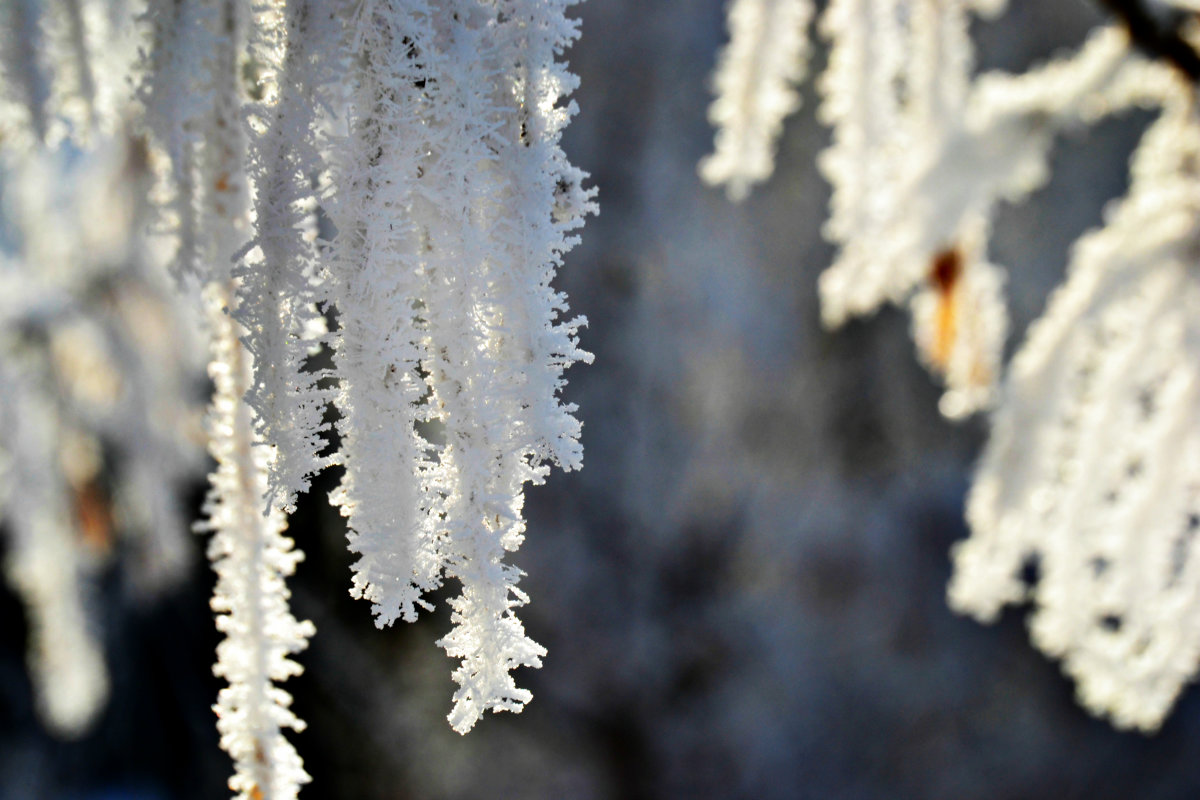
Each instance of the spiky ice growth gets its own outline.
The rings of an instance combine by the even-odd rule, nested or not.
[[[1194,264],[1200,241],[1200,128],[1187,90],[1164,72],[1143,71],[1135,90],[1141,94],[1156,86],[1170,100],[1161,118],[1147,132],[1133,159],[1130,192],[1107,213],[1104,227],[1081,238],[1074,250],[1067,279],[1016,355],[968,503],[971,537],[956,547],[948,600],[954,608],[990,622],[1005,604],[1031,598],[1035,605],[1030,627],[1033,640],[1075,679],[1081,704],[1121,726],[1155,731],[1200,663],[1200,562],[1195,539],[1200,527],[1200,435],[1194,423],[1200,411],[1200,286]],[[1024,564],[1036,559],[1040,578],[1031,590],[1020,577]]]
[[[10,209],[0,250],[0,359],[4,390],[0,395],[0,511],[8,541],[5,573],[24,603],[31,623],[29,664],[40,713],[47,726],[60,735],[81,736],[102,711],[108,690],[98,609],[92,596],[98,574],[119,553],[123,577],[133,599],[145,600],[178,581],[192,563],[179,489],[202,470],[202,451],[196,444],[199,414],[187,394],[200,362],[185,325],[192,321],[175,289],[145,258],[137,238],[146,216],[141,192],[146,182],[144,150],[131,140],[106,140],[89,152],[32,150],[20,162],[0,164],[3,204]],[[113,458],[120,458],[120,470],[105,469]]]
[[[814,12],[812,0],[730,0],[727,19],[730,41],[721,52],[713,79],[715,98],[709,109],[709,120],[717,129],[714,152],[700,161],[698,171],[703,180],[710,185],[725,185],[729,198],[736,202],[748,196],[751,186],[769,178],[774,168],[775,149],[785,118],[799,108],[801,100],[796,86],[805,78],[808,53],[807,29]]]
[[[311,477],[335,459],[319,455],[325,446],[323,417],[332,393],[320,385],[325,373],[307,369],[309,357],[326,341],[325,317],[320,307],[328,303],[326,270],[316,251],[316,184],[325,168],[317,132],[322,91],[338,77],[334,71],[343,32],[330,2],[295,1],[260,5],[252,25],[249,46],[269,88],[262,99],[247,106],[248,159],[246,169],[253,196],[253,238],[238,253],[239,263],[233,274],[239,281],[236,318],[246,332],[244,342],[257,366],[246,402],[253,408],[260,437],[274,446],[277,455],[269,470],[265,507],[294,512],[296,496],[308,489]]]
[[[217,464],[204,510],[208,520],[197,527],[214,532],[207,551],[218,578],[211,603],[224,639],[218,646],[214,673],[228,682],[215,703],[221,747],[234,759],[235,773],[228,784],[240,800],[292,800],[309,778],[293,745],[283,736],[283,728],[302,731],[305,724],[290,710],[291,696],[276,684],[302,672],[302,667],[290,657],[304,649],[315,630],[311,622],[295,620],[288,606],[289,592],[284,582],[304,556],[283,533],[287,520],[277,508],[264,515],[261,506],[272,449],[256,438],[251,408],[241,400],[251,381],[252,370],[249,356],[237,335],[236,324],[224,311],[232,301],[232,288],[213,284],[206,288],[206,302],[212,335],[212,360],[208,370],[216,388],[209,423],[210,451]]]
[[[463,733],[488,709],[519,711],[531,696],[509,674],[517,666],[539,666],[544,650],[527,637],[513,610],[527,600],[516,586],[520,572],[502,560],[523,541],[523,485],[543,482],[552,461],[567,470],[580,468],[579,423],[558,396],[565,367],[590,357],[575,342],[582,318],[563,321],[567,301],[549,285],[583,215],[595,210],[591,191],[581,188],[585,175],[568,164],[557,142],[575,107],[560,103],[576,81],[555,58],[577,35],[577,24],[564,16],[572,1],[380,0],[359,5],[350,38],[357,46],[348,138],[338,147],[328,208],[339,233],[331,248],[340,330],[335,346],[346,479],[332,498],[349,519],[351,549],[358,552],[352,594],[370,599],[379,624],[415,617],[422,593],[447,578],[458,579],[463,594],[452,602],[455,630],[441,641],[451,656],[462,658],[451,725]],[[389,483],[377,483],[386,462]]]

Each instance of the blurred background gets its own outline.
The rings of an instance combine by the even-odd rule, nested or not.
[[[563,147],[599,188],[602,213],[589,221],[558,278],[575,311],[590,320],[581,337],[596,363],[571,369],[566,394],[584,422],[585,468],[527,491],[528,539],[514,558],[532,602],[520,612],[530,635],[550,651],[543,668],[516,674],[535,698],[522,715],[489,715],[465,738],[448,727],[452,663],[433,642],[450,628],[444,603],[417,623],[378,632],[365,603],[351,600],[343,521],[324,501],[340,475],[324,474],[292,521],[291,533],[308,556],[294,580],[294,611],[318,630],[289,689],[309,730],[292,737],[313,779],[303,798],[572,798],[602,800],[666,798],[1182,798],[1200,795],[1200,697],[1190,689],[1157,736],[1118,732],[1075,706],[1071,682],[1028,643],[1021,609],[988,628],[950,613],[944,601],[951,544],[966,534],[961,506],[987,421],[952,425],[937,415],[938,389],[915,361],[905,313],[890,310],[832,333],[820,329],[815,279],[833,255],[819,234],[830,192],[814,164],[829,135],[817,122],[811,78],[781,143],[775,177],[739,206],[699,182],[694,165],[711,147],[709,75],[725,36],[723,0],[592,0],[577,7],[584,35],[567,56],[583,83]],[[159,800],[223,797],[231,765],[218,745],[211,705],[220,684],[210,673],[217,637],[208,603],[213,581],[198,536],[190,577],[153,604],[131,602],[120,568],[105,571],[93,599],[112,680],[111,702],[91,732],[63,742],[41,729],[25,667],[26,622],[18,599],[0,589],[0,799]],[[1125,188],[1127,159],[1147,118],[1129,115],[1059,139],[1051,182],[1022,207],[1002,209],[991,246],[992,262],[1008,267],[1014,346],[1061,276],[1070,245]],[[975,26],[979,68],[1019,70],[1079,42],[1103,17],[1085,0],[1015,1],[1004,18]],[[826,53],[817,41],[810,74],[822,71]],[[190,499],[195,515],[205,486],[198,481]]]

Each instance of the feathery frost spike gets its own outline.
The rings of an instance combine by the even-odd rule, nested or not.
[[[338,233],[332,247],[340,330],[335,344],[346,478],[333,499],[349,518],[351,549],[358,552],[352,594],[370,599],[379,624],[415,617],[422,593],[449,576],[461,582],[464,593],[452,602],[455,630],[440,643],[462,661],[450,724],[463,733],[488,709],[519,711],[531,695],[516,687],[509,672],[518,665],[538,666],[544,650],[526,637],[512,609],[526,601],[516,586],[520,572],[502,561],[523,540],[523,484],[543,482],[552,461],[567,470],[581,467],[578,420],[558,396],[565,367],[591,357],[576,345],[581,319],[562,320],[567,300],[549,286],[563,253],[578,241],[571,233],[595,207],[585,174],[568,164],[557,142],[575,107],[560,103],[577,82],[555,58],[577,35],[577,25],[564,16],[572,1],[380,0],[360,4],[352,24],[354,79],[348,137],[333,171],[338,188],[327,203]],[[397,458],[408,468],[385,485],[376,480],[382,472],[394,476]]]
[[[245,343],[258,367],[246,400],[254,409],[261,438],[275,448],[276,458],[269,466],[267,504],[294,512],[296,495],[307,490],[311,477],[330,461],[317,456],[324,446],[324,410],[330,394],[317,386],[322,374],[304,369],[309,357],[325,340],[324,317],[317,304],[324,301],[324,275],[317,258],[314,217],[316,204],[313,186],[325,169],[316,141],[316,110],[323,87],[335,79],[332,69],[341,41],[341,22],[320,3],[298,0],[282,8],[260,8],[251,47],[256,62],[270,70],[275,90],[250,108],[248,176],[253,186],[255,234],[234,274],[240,281],[236,318],[246,331]]]
[[[831,184],[830,215],[824,227],[825,237],[842,247],[834,263],[820,278],[822,318],[827,326],[840,325],[850,314],[867,312],[880,302],[870,295],[883,291],[891,272],[878,250],[879,234],[894,203],[896,165],[890,156],[900,124],[900,109],[894,86],[902,73],[904,44],[896,0],[832,0],[820,21],[820,31],[831,43],[828,67],[817,82],[823,99],[817,113],[823,123],[833,128],[833,143],[818,159],[819,168]]]
[[[56,0],[47,3],[36,0],[11,0],[0,5],[0,131],[8,154],[26,153],[39,145],[58,146],[65,138],[85,148],[117,134],[123,106],[128,99],[127,77],[131,65],[137,60],[134,15],[123,0]]]
[[[834,126],[834,143],[818,162],[834,188],[826,236],[843,247],[836,260],[818,279],[824,324],[834,328],[850,317],[872,313],[885,302],[902,302],[925,276],[935,253],[958,248],[956,224],[942,230],[938,216],[921,208],[942,196],[945,186],[921,184],[926,171],[943,166],[953,132],[962,128],[971,58],[965,9],[961,0],[920,0],[911,4],[907,28],[897,19],[903,10],[892,0],[857,0],[871,3],[872,16],[862,19],[849,8],[830,7],[825,28],[834,41],[830,70],[822,82],[824,122]],[[896,89],[903,81],[907,101],[901,106]],[[976,177],[965,178],[955,173],[957,183],[968,183]]]
[[[721,51],[713,81],[716,97],[709,110],[709,120],[717,129],[714,152],[700,161],[698,174],[710,185],[725,184],[731,201],[740,201],[747,196],[752,185],[767,180],[773,171],[775,146],[783,128],[783,120],[800,106],[800,99],[796,87],[804,78],[807,66],[808,48],[807,29],[813,13],[813,0],[730,0],[728,12],[729,44]]]
[[[345,476],[330,499],[348,519],[349,548],[360,555],[353,567],[352,596],[369,600],[378,626],[415,619],[422,594],[440,584],[442,563],[436,544],[441,518],[439,488],[432,473],[431,446],[417,429],[433,416],[421,367],[431,348],[424,330],[423,303],[428,275],[423,258],[432,241],[413,218],[416,205],[440,187],[423,178],[426,170],[441,168],[427,157],[438,135],[427,122],[443,85],[436,79],[443,56],[431,47],[437,36],[428,3],[374,0],[360,4],[351,23],[353,86],[349,100],[349,133],[330,149],[337,154],[332,167],[337,190],[326,203],[338,233],[330,249],[331,273],[339,316],[334,355],[340,386],[336,397]]]
[[[150,0],[141,18],[145,40],[136,69],[137,79],[136,98],[141,107],[140,122],[155,147],[152,154],[165,153],[153,198],[163,213],[157,227],[177,239],[177,251],[171,270],[180,281],[198,276],[204,280],[216,278],[207,274],[208,264],[223,264],[232,253],[221,253],[221,236],[205,226],[202,216],[207,195],[202,164],[215,151],[224,151],[229,139],[219,133],[212,149],[205,146],[208,121],[222,118],[219,109],[229,101],[220,84],[222,73],[230,66],[237,38],[222,30],[216,3],[205,0]]]
[[[433,348],[426,366],[434,404],[446,433],[438,467],[438,483],[445,493],[445,572],[461,582],[464,593],[452,602],[455,630],[441,641],[449,655],[464,659],[453,676],[460,685],[450,717],[452,728],[465,733],[486,709],[519,711],[531,695],[514,684],[510,670],[520,665],[539,667],[544,648],[527,638],[513,610],[527,599],[516,587],[520,571],[503,563],[504,552],[517,549],[523,538],[523,483],[544,481],[550,458],[568,469],[579,467],[578,424],[555,396],[565,366],[590,357],[577,348],[574,333],[583,320],[557,322],[566,300],[548,287],[553,271],[575,239],[565,235],[591,207],[590,195],[579,188],[580,172],[567,170],[557,142],[574,106],[558,106],[576,82],[554,58],[577,36],[577,25],[564,16],[570,2],[446,0],[435,19],[447,53],[473,52],[473,61],[445,59],[432,120],[443,136],[433,151],[438,169],[449,172],[447,185],[464,187],[465,197],[439,196],[425,210],[432,247],[426,266],[431,278],[426,313]],[[562,205],[564,185],[577,196],[573,210]]]
[[[205,72],[197,78],[199,96],[207,99],[208,105],[201,118],[187,124],[198,131],[200,141],[190,142],[185,154],[189,161],[183,172],[184,182],[178,189],[179,205],[187,204],[187,209],[181,213],[180,226],[192,225],[187,235],[180,231],[180,247],[173,264],[178,279],[198,280],[202,286],[212,283],[227,284],[232,277],[234,252],[245,243],[250,225],[250,191],[247,174],[247,134],[242,123],[247,99],[241,76],[243,51],[247,47],[249,14],[241,0],[209,0],[215,7],[205,20],[211,28],[207,32],[212,46],[204,60]]]
[[[40,717],[59,735],[77,736],[85,732],[107,702],[109,683],[103,652],[84,607],[83,584],[87,560],[69,512],[73,505],[69,488],[60,468],[65,436],[70,436],[56,406],[57,392],[43,385],[46,375],[27,374],[19,367],[8,365],[3,369],[6,391],[0,395],[0,421],[9,433],[4,442],[5,514],[10,536],[5,566],[8,581],[24,602],[31,629],[28,662]]]
[[[967,507],[972,537],[956,546],[949,600],[954,608],[990,622],[1005,604],[1023,600],[1029,593],[1019,576],[1024,562],[1037,557],[1040,567],[1030,631],[1037,646],[1063,661],[1063,669],[1076,680],[1081,703],[1120,726],[1155,730],[1200,662],[1200,565],[1195,541],[1200,525],[1200,360],[1200,290],[1194,255],[1200,242],[1200,127],[1184,87],[1176,86],[1176,95],[1135,152],[1129,194],[1107,214],[1106,224],[1077,243],[1066,283],[1056,294],[1015,359]]]
[[[50,83],[48,75],[50,67],[45,61],[45,50],[42,45],[44,34],[42,28],[42,3],[31,0],[13,0],[0,6],[0,64],[3,68],[0,98],[0,128],[6,141],[16,141],[20,149],[26,150],[46,142],[48,130]]]
[[[143,224],[144,154],[136,144],[108,142],[87,153],[33,151],[2,175],[4,207],[10,209],[0,260],[0,345],[5,390],[0,398],[0,456],[6,463],[4,515],[11,540],[7,563],[12,584],[27,605],[32,628],[30,666],[41,712],[50,728],[67,735],[79,734],[103,707],[108,682],[99,645],[83,600],[88,579],[112,552],[119,536],[128,583],[138,600],[178,578],[189,564],[186,526],[175,500],[179,487],[199,470],[200,455],[188,440],[190,413],[184,388],[198,366],[177,323],[188,319],[175,294],[142,259],[137,236]],[[104,474],[105,456],[120,450],[123,470]]]
[[[214,707],[221,746],[233,758],[236,772],[228,784],[240,800],[294,800],[301,785],[310,780],[295,749],[281,731],[286,727],[301,732],[305,724],[290,710],[291,696],[275,684],[303,671],[291,657],[305,648],[314,631],[312,623],[296,621],[288,607],[289,592],[284,581],[304,556],[283,533],[287,520],[277,508],[264,515],[260,505],[267,488],[266,473],[270,447],[256,438],[250,407],[241,401],[253,375],[250,360],[225,309],[233,302],[233,292],[213,283],[205,291],[213,354],[209,370],[216,387],[210,419],[210,451],[217,463],[205,509],[208,521],[197,527],[214,532],[208,552],[218,579],[211,604],[224,639],[218,646],[214,674],[227,680]]]

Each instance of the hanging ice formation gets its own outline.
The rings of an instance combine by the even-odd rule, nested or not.
[[[919,357],[946,382],[940,410],[951,418],[994,406],[993,430],[968,500],[969,539],[956,546],[949,600],[954,609],[992,621],[1006,603],[1032,600],[1032,639],[1076,680],[1082,704],[1124,728],[1156,729],[1200,663],[1200,584],[1194,540],[1200,527],[1200,449],[1196,255],[1200,248],[1200,130],[1194,88],[1175,68],[1134,55],[1124,29],[1099,28],[1076,53],[1019,75],[972,75],[968,12],[1000,13],[1003,3],[983,0],[832,0],[819,25],[831,44],[828,69],[819,80],[822,120],[833,128],[833,142],[819,163],[834,190],[825,234],[841,249],[820,280],[821,311],[827,326],[870,313],[886,303],[909,303]],[[1001,354],[1007,328],[1002,271],[987,261],[987,241],[997,200],[1018,201],[1046,180],[1052,136],[1059,130],[1134,106],[1164,109],[1135,154],[1129,195],[1106,214],[1106,225],[1077,242],[1067,281],[1032,328],[1001,386]],[[729,85],[725,60],[718,77],[722,108],[754,108],[752,92]],[[736,2],[730,6],[731,54],[755,37]],[[1036,588],[1027,587],[1020,575],[1031,559],[1041,566]],[[779,134],[776,119],[755,124],[764,142]]]
[[[579,28],[565,13],[576,0],[146,0],[141,3],[17,0],[4,4],[0,130],[9,157],[70,149],[91,159],[117,137],[136,140],[141,174],[152,175],[156,241],[173,247],[169,270],[188,293],[204,296],[215,395],[208,423],[209,449],[217,463],[206,508],[222,641],[215,670],[229,682],[217,702],[222,745],[236,761],[231,786],[241,798],[293,798],[307,776],[281,729],[302,727],[278,683],[301,670],[291,657],[304,648],[313,626],[290,615],[285,580],[303,556],[282,533],[297,496],[327,464],[342,464],[346,477],[331,499],[347,518],[355,562],[351,594],[369,600],[379,625],[414,619],[425,592],[452,578],[461,588],[442,647],[460,663],[450,724],[465,733],[487,709],[519,711],[531,696],[509,674],[518,666],[539,666],[544,650],[526,636],[514,610],[526,601],[507,555],[523,541],[523,486],[544,482],[552,463],[570,471],[583,465],[575,409],[559,399],[566,367],[591,357],[576,344],[584,319],[567,317],[567,299],[550,284],[584,217],[596,208],[585,174],[568,163],[558,142],[575,109],[566,99],[577,83],[560,60]],[[1,442],[5,462],[37,460],[7,507],[13,522],[10,574],[42,576],[26,595],[41,634],[33,657],[49,716],[65,729],[78,729],[96,713],[105,692],[101,660],[76,599],[81,558],[68,521],[49,517],[89,476],[63,478],[56,466],[61,448],[89,442],[61,407],[37,401],[46,379],[38,364],[4,363],[9,383],[29,389],[2,397],[0,416],[23,419],[22,436]],[[168,480],[194,465],[148,431],[134,460],[135,481]],[[6,310],[0,325],[21,325],[42,299]],[[165,525],[172,510],[162,505],[140,512]],[[84,641],[74,652],[55,646],[68,632]],[[324,421],[330,403],[340,412],[335,438]],[[145,543],[170,556],[166,539]]]

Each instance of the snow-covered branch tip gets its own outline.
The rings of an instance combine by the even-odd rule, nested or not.
[[[290,710],[291,696],[275,684],[302,672],[302,667],[290,657],[304,649],[315,630],[311,623],[296,621],[288,607],[289,594],[285,582],[303,556],[282,533],[288,523],[281,510],[273,509],[264,517],[260,501],[266,494],[270,449],[256,434],[251,407],[242,401],[253,375],[250,356],[236,334],[236,323],[226,314],[235,294],[232,288],[213,284],[205,292],[212,330],[212,360],[208,369],[216,387],[209,422],[210,451],[217,464],[205,510],[207,519],[198,529],[213,531],[208,553],[218,577],[211,605],[224,639],[218,646],[214,673],[229,683],[219,693],[215,709],[221,746],[235,761],[235,773],[228,784],[240,800],[294,800],[301,785],[310,780],[293,745],[284,736],[281,729],[304,730],[304,723]]]

